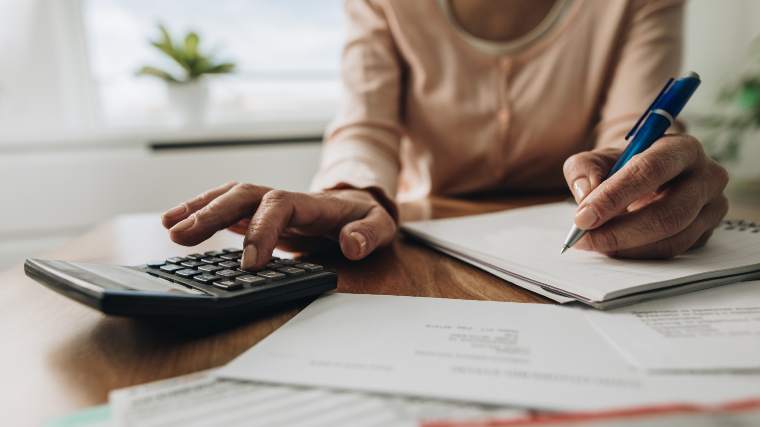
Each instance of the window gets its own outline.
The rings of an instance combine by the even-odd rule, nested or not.
[[[253,127],[256,123],[285,124],[311,123],[321,129],[333,114],[339,93],[339,59],[343,36],[341,0],[217,0],[84,0],[83,10],[88,59],[97,95],[99,120],[108,128],[159,127],[171,122],[172,114],[164,83],[154,78],[136,76],[135,71],[145,64],[171,66],[147,41],[156,37],[158,22],[165,24],[173,35],[193,30],[201,34],[201,48],[213,50],[220,59],[233,59],[238,65],[233,75],[215,76],[209,81],[210,91],[206,121],[208,126],[240,126]]]

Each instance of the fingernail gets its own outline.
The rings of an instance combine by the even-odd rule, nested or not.
[[[576,179],[573,183],[573,187],[575,195],[576,201],[579,202],[583,200],[588,193],[590,189],[590,181],[585,177]]]
[[[357,232],[353,232],[348,235],[358,244],[359,248],[359,255],[363,254],[365,252],[367,244],[367,240],[361,233]]]
[[[249,269],[254,267],[256,263],[257,259],[257,250],[254,244],[249,244],[245,246],[243,253],[241,265],[243,269]]]
[[[576,215],[575,220],[576,225],[580,228],[584,230],[590,229],[595,225],[599,218],[594,209],[589,205],[587,205],[580,210]]]
[[[165,212],[165,216],[172,217],[176,217],[182,215],[186,213],[187,209],[185,205],[181,205],[173,208]]]
[[[196,221],[196,217],[197,216],[193,215],[189,217],[176,224],[175,226],[171,228],[171,231],[176,232],[182,232],[187,230],[193,227]]]

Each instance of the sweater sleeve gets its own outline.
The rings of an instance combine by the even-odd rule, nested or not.
[[[623,42],[619,58],[614,66],[610,84],[602,108],[600,120],[594,131],[596,147],[625,144],[624,137],[642,113],[654,99],[670,77],[677,77],[681,67],[684,5],[682,0],[642,0],[632,2],[630,6],[627,29],[623,37]],[[683,125],[679,121],[671,127],[670,131],[684,131]]]
[[[395,198],[400,168],[399,154],[402,129],[400,116],[401,62],[383,7],[372,0],[346,0],[347,40],[343,51],[341,70],[343,89],[342,98],[337,116],[328,128],[325,135],[320,168],[312,183],[312,190],[317,191],[338,188],[353,188],[370,190],[388,207],[395,212],[392,200]]]

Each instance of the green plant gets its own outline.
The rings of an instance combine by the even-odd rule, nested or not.
[[[730,162],[738,159],[740,147],[749,138],[745,137],[749,132],[760,129],[760,38],[753,43],[747,66],[736,81],[725,86],[719,94],[716,107],[717,113],[697,117],[696,124],[703,127],[709,132],[703,140],[705,147],[709,154],[717,160],[723,162]]]
[[[160,35],[157,40],[150,40],[150,44],[174,61],[180,67],[181,75],[153,66],[144,66],[137,71],[137,75],[156,77],[170,83],[188,83],[208,74],[222,74],[234,72],[235,64],[231,62],[217,62],[212,55],[201,52],[200,47],[200,38],[198,34],[192,31],[188,32],[181,42],[175,42],[167,29],[164,25],[158,24]]]

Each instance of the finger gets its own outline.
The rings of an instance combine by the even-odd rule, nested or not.
[[[605,253],[638,247],[653,242],[659,241],[675,235],[687,228],[695,219],[705,205],[723,190],[721,183],[711,178],[706,171],[689,175],[677,180],[672,187],[668,188],[655,200],[638,210],[614,218],[603,225],[588,232],[578,244],[583,248]],[[707,194],[710,199],[704,199]]]
[[[195,245],[205,240],[218,231],[233,225],[245,217],[250,216],[263,197],[271,189],[250,184],[238,184],[225,193],[215,198],[209,203],[170,229],[170,238],[177,243],[190,246]]]
[[[598,227],[626,210],[628,206],[637,200],[656,191],[663,185],[686,171],[698,166],[705,158],[701,145],[692,137],[685,135],[665,136],[656,142],[646,151],[633,157],[623,168],[605,181],[588,195],[580,205],[574,221],[579,228],[587,230]]]
[[[654,259],[668,259],[683,253],[690,249],[704,245],[714,228],[718,226],[728,210],[728,204],[724,196],[715,202],[706,205],[694,221],[686,229],[671,237],[638,247],[614,252],[608,255],[623,258]]]
[[[388,244],[393,240],[396,230],[396,225],[394,221],[385,209],[379,205],[375,205],[367,214],[364,218],[348,223],[341,229],[339,239],[340,246],[343,253],[348,259],[355,260],[362,259],[368,255],[378,247]]]
[[[186,218],[191,214],[205,206],[217,197],[225,193],[235,186],[238,183],[232,182],[228,182],[228,183],[210,190],[165,212],[162,216],[162,222],[165,228],[169,229],[182,220]]]
[[[236,223],[228,227],[228,230],[237,234],[244,235],[245,235],[250,223],[250,218],[244,218],[242,219]]]
[[[608,147],[591,151],[581,152],[570,157],[563,163],[563,172],[567,183],[577,203],[579,203],[595,188],[600,184],[602,180],[614,163],[621,150],[617,148]]]
[[[260,268],[270,260],[272,252],[286,227],[303,227],[319,234],[328,234],[336,230],[346,222],[351,221],[366,214],[371,205],[365,205],[351,202],[335,197],[318,196],[301,193],[294,193],[278,190],[274,190],[265,194],[251,221],[244,240],[244,251],[242,259],[242,269],[253,270]]]

